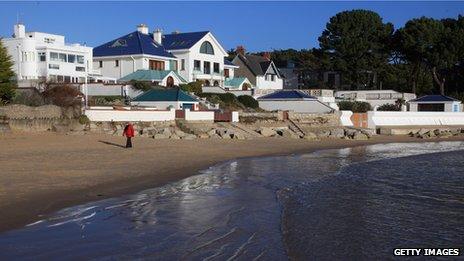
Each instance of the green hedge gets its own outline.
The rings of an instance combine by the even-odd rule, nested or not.
[[[400,111],[401,109],[402,108],[394,104],[384,104],[380,106],[376,109],[379,111]]]
[[[259,104],[257,100],[255,100],[252,96],[246,95],[242,95],[237,97],[238,101],[244,105],[244,106],[255,109],[259,108]]]
[[[371,108],[370,104],[366,102],[352,101],[342,101],[338,103],[338,106],[340,110],[348,110],[357,113],[363,113],[371,110]]]

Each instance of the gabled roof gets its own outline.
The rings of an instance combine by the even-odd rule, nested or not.
[[[179,78],[180,81],[185,82],[186,82],[177,72],[168,70],[137,70],[137,71],[127,75],[119,79],[118,81],[127,82],[132,80],[143,81],[160,81],[162,80],[172,72],[175,76]]]
[[[162,39],[162,43],[166,50],[174,50],[189,49],[199,41],[207,34],[210,32],[208,31],[204,31],[200,32],[178,33],[164,35]]]
[[[411,100],[408,102],[448,102],[459,101],[459,100],[443,95],[427,95]]]
[[[194,102],[198,102],[198,100],[183,91],[179,89],[152,89],[134,98],[133,102],[144,102],[144,101],[148,102],[157,101],[181,101]]]
[[[94,48],[93,49],[93,56],[96,57],[114,56],[129,55],[144,54],[165,57],[171,58],[175,58],[175,56],[168,52],[165,48],[154,41],[151,34],[144,34],[137,31],[133,32],[118,38]]]
[[[227,86],[234,87],[239,87],[245,80],[246,82],[246,78],[242,77],[239,77],[235,78],[229,78],[224,81],[224,86],[229,87]]]
[[[240,67],[236,65],[230,61],[226,58],[224,58],[224,65],[227,66]]]
[[[252,73],[256,76],[264,75],[272,63],[273,62],[261,56],[256,55],[244,54],[246,55],[239,54],[235,57],[242,60],[245,65],[249,68]]]
[[[296,100],[301,100],[306,99],[317,100],[317,98],[313,96],[311,96],[305,93],[298,90],[281,90],[266,95],[264,96],[259,97],[258,100],[271,100],[275,99]]]

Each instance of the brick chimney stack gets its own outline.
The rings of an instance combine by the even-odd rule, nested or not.
[[[269,61],[271,60],[271,56],[270,52],[264,52],[262,56]]]
[[[240,45],[236,47],[236,53],[238,54],[245,55],[245,51],[246,51],[244,47],[245,46]]]

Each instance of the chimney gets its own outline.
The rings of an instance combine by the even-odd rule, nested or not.
[[[19,23],[14,25],[14,38],[24,38],[25,36],[25,26],[23,24]]]
[[[271,56],[270,52],[264,52],[262,55],[263,57],[269,61],[271,60]]]
[[[159,44],[161,45],[162,43],[162,30],[160,29],[156,29],[153,33],[153,40]]]
[[[236,47],[236,53],[238,54],[245,55],[245,51],[246,51],[244,47],[245,46],[240,45]]]
[[[139,24],[138,26],[137,24],[137,31],[143,34],[148,34],[148,30],[149,32],[147,25],[143,24]]]

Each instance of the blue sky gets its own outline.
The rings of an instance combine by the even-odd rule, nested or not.
[[[296,49],[318,47],[317,39],[323,30],[330,17],[343,10],[362,9],[372,10],[380,14],[386,22],[391,22],[398,28],[411,18],[423,16],[438,18],[455,17],[459,14],[464,14],[464,2],[351,2],[342,2],[96,2],[0,2],[0,36],[6,37],[12,35],[12,28],[19,14],[20,19],[26,26],[26,31],[39,31],[66,35],[67,42],[80,42],[94,47],[135,30],[135,26],[140,23],[146,23],[151,31],[155,28],[162,28],[166,33],[178,30],[182,32],[211,30],[227,50],[243,44],[248,51],[255,51],[292,48]]]

